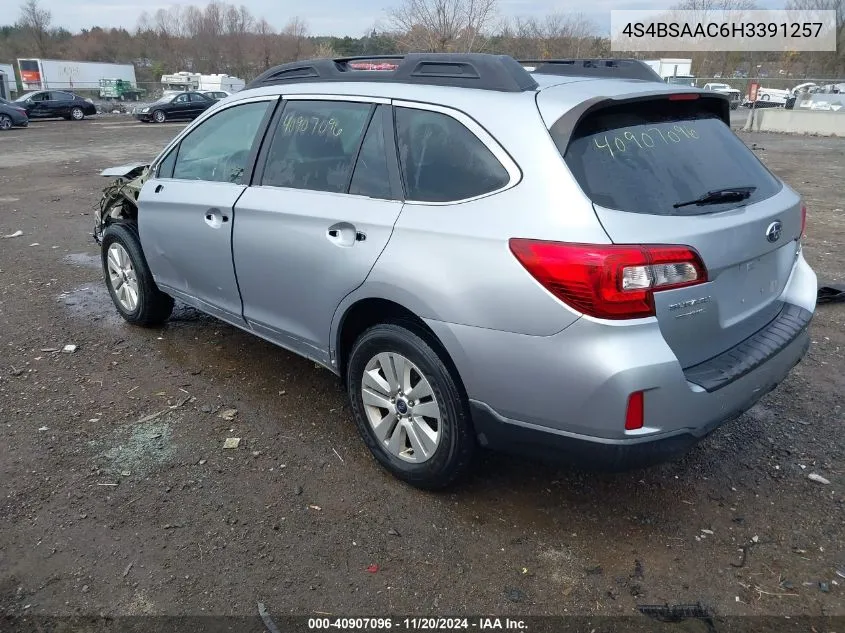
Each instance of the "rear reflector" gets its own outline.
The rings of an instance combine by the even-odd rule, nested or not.
[[[694,93],[680,93],[678,94],[672,94],[668,96],[669,100],[676,101],[695,100],[699,98],[699,95]]]
[[[626,413],[625,426],[625,430],[635,430],[643,428],[644,424],[644,392],[638,391],[630,394],[628,401]]]
[[[695,250],[686,246],[608,245],[593,245],[531,240],[512,238],[509,243],[512,253],[533,277],[550,292],[576,310],[593,317],[617,320],[655,316],[653,292],[700,284],[707,281],[707,273],[701,258]]]

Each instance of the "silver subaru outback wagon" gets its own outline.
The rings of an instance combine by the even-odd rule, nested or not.
[[[262,74],[244,90],[219,102],[179,134],[152,163],[103,172],[120,178],[105,190],[95,229],[107,285],[118,311],[129,322],[148,326],[166,321],[176,299],[317,362],[344,380],[357,429],[378,462],[394,475],[421,488],[442,488],[466,472],[479,445],[618,469],[642,466],[679,456],[719,425],[738,416],[783,380],[808,349],[808,326],[816,305],[816,277],[801,254],[806,212],[800,196],[769,172],[729,128],[729,102],[724,95],[663,83],[649,68],[634,60],[561,60],[521,63],[506,56],[410,54],[403,57],[304,61],[279,66]]]

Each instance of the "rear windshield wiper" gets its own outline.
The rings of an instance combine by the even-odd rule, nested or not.
[[[687,206],[696,205],[700,206],[742,201],[750,197],[752,193],[756,190],[756,186],[742,186],[740,187],[731,187],[708,192],[696,199],[677,203],[673,205],[675,209]]]

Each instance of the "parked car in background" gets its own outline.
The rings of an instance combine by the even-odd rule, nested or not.
[[[29,93],[19,97],[13,102],[25,109],[29,118],[64,118],[69,120],[82,121],[86,116],[95,115],[97,111],[93,101],[79,96],[69,91],[48,90]]]
[[[201,91],[201,93],[216,101],[224,99],[232,95],[233,93],[227,91],[221,90],[213,90],[211,91]]]
[[[138,121],[147,122],[163,123],[168,120],[190,120],[195,118],[217,102],[213,99],[200,92],[190,91],[164,96],[154,103],[133,110],[133,115]]]
[[[358,71],[342,60],[298,61],[268,70],[242,91],[208,110],[167,144],[150,165],[126,165],[104,173],[119,179],[106,187],[95,222],[105,284],[119,314],[131,324],[159,325],[169,318],[176,299],[315,361],[341,377],[349,398],[349,415],[336,415],[337,426],[354,420],[364,442],[380,465],[407,482],[427,489],[447,486],[468,469],[476,447],[521,451],[613,469],[645,465],[679,456],[721,424],[740,415],[784,379],[806,353],[817,293],[817,278],[801,254],[806,212],[801,196],[775,176],[731,130],[728,96],[664,83],[652,69],[635,60],[542,60],[530,73],[514,59],[500,55],[416,53],[398,59],[391,71]],[[754,429],[736,429],[753,442]]]
[[[29,119],[25,109],[21,106],[0,97],[0,131],[5,131],[17,126],[22,127],[26,127],[29,123]]]
[[[717,92],[728,96],[730,103],[730,107],[733,111],[739,107],[741,100],[741,91],[734,89],[728,84],[722,83],[708,83],[704,85],[703,90]]]

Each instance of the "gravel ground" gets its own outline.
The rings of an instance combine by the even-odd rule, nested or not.
[[[487,454],[467,484],[446,494],[424,494],[401,484],[377,468],[355,433],[340,385],[330,373],[241,331],[183,307],[163,330],[135,329],[118,319],[102,283],[97,248],[89,234],[104,167],[151,157],[181,126],[145,126],[116,116],[79,122],[48,121],[0,135],[0,236],[22,230],[21,237],[0,239],[0,600],[0,612],[8,614],[254,614],[257,600],[277,614],[636,614],[638,604],[701,603],[717,614],[845,615],[845,544],[843,398],[845,391],[845,304],[821,306],[812,326],[813,348],[787,381],[741,418],[722,427],[681,461],[623,475],[591,474]],[[842,175],[845,171],[845,140],[742,134],[772,169],[805,195],[810,210],[806,255],[822,279],[842,283],[845,269]],[[237,450],[222,450],[226,437],[242,437]],[[829,485],[809,480],[811,472],[824,476]],[[77,346],[74,353],[56,352],[68,343]]]

